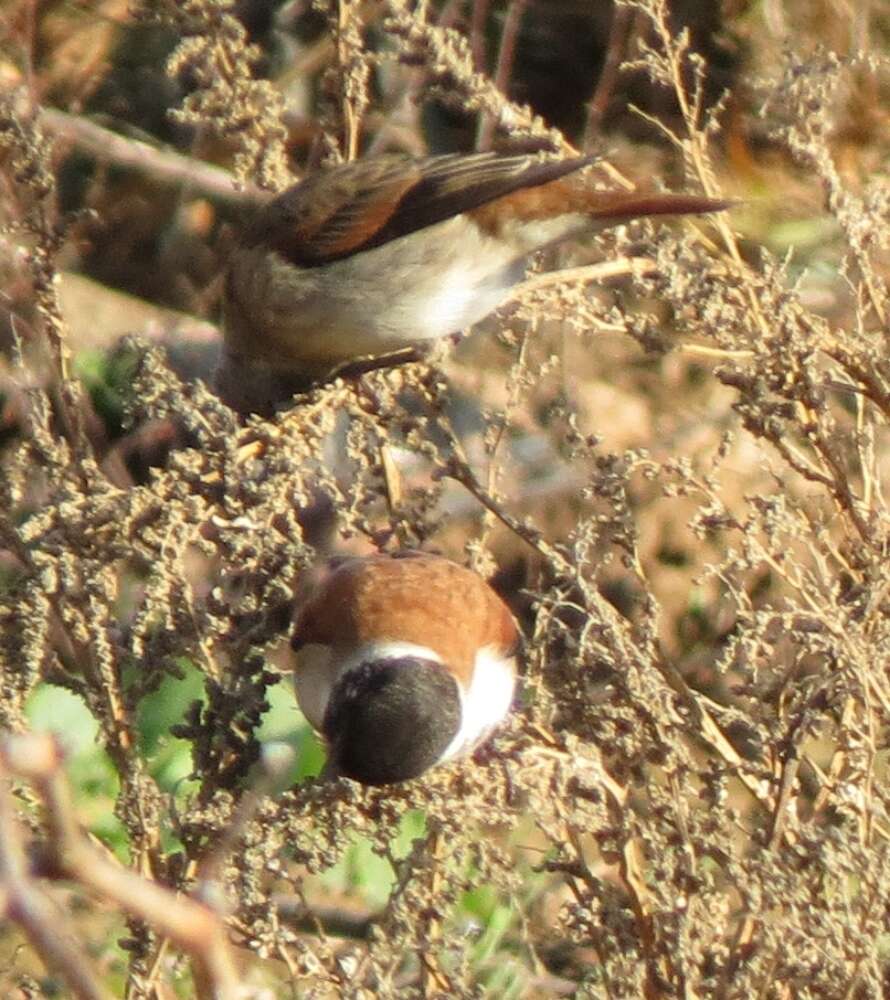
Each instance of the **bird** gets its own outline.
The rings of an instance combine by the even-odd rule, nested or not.
[[[580,172],[598,158],[590,155],[544,160],[535,156],[485,152],[412,158],[396,153],[376,154],[313,173],[260,207],[244,227],[229,255],[223,286],[223,342],[215,379],[218,394],[237,412],[267,415],[298,393],[325,379],[355,359],[384,356],[425,345],[465,330],[499,307],[522,279],[535,252],[583,232],[601,230],[639,217],[707,213],[727,208],[730,202],[701,195],[596,189]]]
[[[510,711],[515,692],[520,631],[508,607],[480,575],[444,557],[410,550],[397,553],[349,558],[330,568],[299,605],[291,642],[296,661],[294,676],[298,703],[305,717],[326,742],[328,753],[325,778],[347,777],[364,785],[381,786],[412,780],[438,764],[469,754],[492,734]]]

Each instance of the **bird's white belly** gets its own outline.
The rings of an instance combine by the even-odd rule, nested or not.
[[[288,279],[285,262],[269,265],[276,277],[254,292],[255,306],[263,310],[265,328],[270,330],[286,361],[333,364],[360,356],[379,354],[445,337],[473,325],[502,304],[510,288],[523,277],[524,263],[505,246],[450,220],[319,268],[301,270],[297,281]]]
[[[514,658],[501,656],[489,647],[484,647],[477,653],[471,685],[462,698],[461,727],[441,759],[446,760],[470,751],[484,740],[508,714],[514,697],[516,671]]]

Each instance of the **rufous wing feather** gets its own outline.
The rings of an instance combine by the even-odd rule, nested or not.
[[[247,233],[246,242],[266,242],[289,262],[302,267],[315,267],[385,243],[516,192],[548,184],[591,163],[595,157],[543,161],[529,156],[503,156],[492,152],[468,156],[459,154],[415,160],[399,156],[380,156],[344,164],[306,179],[267,204]]]
[[[256,242],[266,242],[285,259],[297,266],[312,267],[349,255],[362,247],[384,227],[398,208],[404,196],[420,180],[420,170],[409,160],[378,157],[364,161],[356,161],[309,177],[268,203],[247,234],[247,243],[255,234]]]

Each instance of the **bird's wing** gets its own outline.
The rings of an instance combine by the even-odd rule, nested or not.
[[[494,152],[469,155],[461,154],[415,159],[389,154],[351,162],[307,178],[267,204],[248,233],[247,240],[263,241],[296,266],[313,267],[363,251],[424,228],[521,189],[545,184],[591,163],[595,157],[542,161],[530,156],[505,156]]]

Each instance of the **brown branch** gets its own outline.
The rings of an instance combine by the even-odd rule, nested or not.
[[[205,195],[237,205],[248,204],[257,200],[261,193],[253,187],[238,188],[234,176],[224,169],[192,158],[168,149],[160,149],[143,141],[124,136],[87,119],[52,108],[42,108],[39,115],[40,125],[58,139],[70,142],[79,150],[90,154],[102,161],[141,172],[159,182],[190,187]]]
[[[472,6],[469,33],[470,50],[472,54],[473,68],[478,73],[484,73],[486,69],[486,47],[485,32],[490,0],[477,0]]]
[[[46,968],[61,975],[74,996],[83,1000],[106,1000],[111,996],[99,984],[86,956],[65,930],[60,930],[60,914],[56,906],[32,881],[22,840],[22,832],[14,817],[13,799],[8,787],[6,768],[0,760],[0,901],[0,916],[19,925]]]
[[[582,148],[586,149],[591,147],[600,128],[606,108],[615,88],[621,65],[636,18],[631,8],[613,5],[609,34],[602,68],[593,93],[587,105],[587,117]]]
[[[520,28],[529,0],[513,0],[507,11],[501,38],[494,78],[494,83],[498,90],[506,96],[515,58]],[[496,117],[489,112],[482,114],[480,118],[477,148],[484,151],[491,148],[497,122]]]
[[[62,768],[62,754],[56,741],[49,735],[6,735],[0,744],[0,765],[33,785],[44,804],[48,830],[47,855],[49,864],[59,877],[76,881],[102,898],[144,921],[191,955],[194,961],[197,996],[215,1000],[234,1000],[241,995],[241,981],[231,953],[225,926],[219,914],[208,905],[191,897],[179,895],[115,863],[91,845],[78,826]],[[46,953],[53,966],[68,977],[74,967],[70,956],[56,952]],[[39,919],[26,926],[26,932],[54,936],[57,919],[54,913],[51,924]],[[77,994],[86,997],[105,997],[104,991]]]

